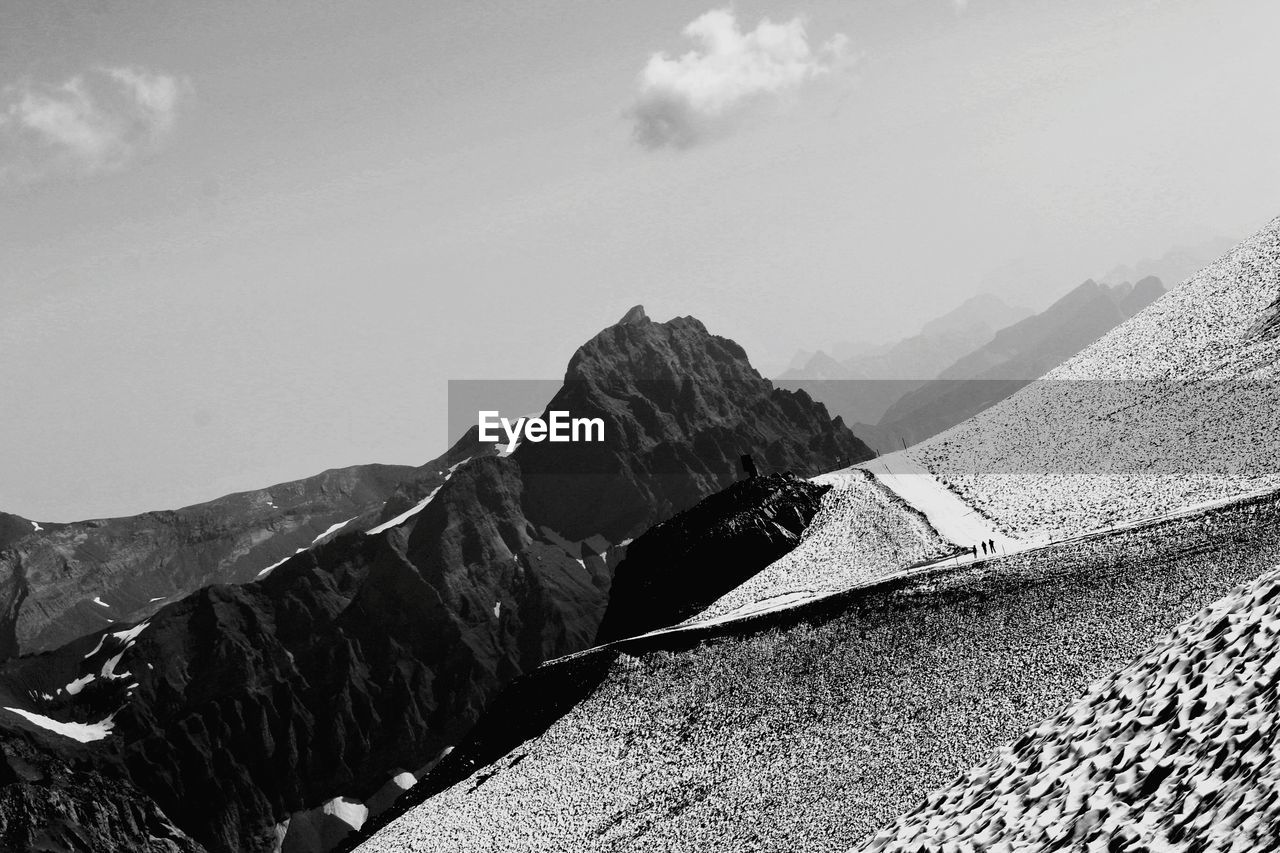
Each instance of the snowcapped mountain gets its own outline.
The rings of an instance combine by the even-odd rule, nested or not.
[[[567,369],[564,386],[547,407],[606,418],[606,441],[588,444],[523,443],[509,456],[478,446],[474,430],[426,470],[398,472],[384,484],[380,508],[342,503],[249,559],[225,557],[229,580],[144,608],[146,620],[133,625],[120,620],[43,653],[12,658],[0,668],[0,743],[21,741],[79,772],[122,781],[122,789],[139,792],[138,812],[160,814],[208,852],[324,849],[346,830],[386,804],[466,735],[485,707],[511,680],[551,658],[591,646],[608,603],[612,577],[629,539],[738,479],[739,454],[751,451],[762,469],[810,475],[867,458],[871,454],[840,422],[802,393],[779,391],[752,369],[742,348],[688,317],[657,324],[635,308],[578,350]],[[151,824],[98,827],[118,849],[161,849],[163,834]],[[39,831],[37,813],[17,807],[8,814],[17,849],[28,849]],[[269,512],[266,531],[244,530],[245,540],[272,542]],[[0,765],[0,804],[5,796],[14,766]],[[66,735],[81,726],[97,726],[86,743]],[[63,781],[67,798],[85,797],[74,778]],[[270,490],[250,500],[292,506]],[[93,595],[113,606],[111,588]]]
[[[1280,228],[1280,219],[1218,262],[1115,327],[1037,382],[921,446],[815,479],[829,487],[796,546],[692,620],[551,663],[516,683],[468,738],[387,814],[370,825],[361,851],[781,848],[801,837],[812,850],[1121,849],[1269,849],[1269,805],[1278,791],[1264,742],[1276,695],[1269,680],[1275,574],[1255,583],[1280,557],[1280,430],[1274,376],[1280,349]],[[1097,320],[1098,294],[1117,311],[1131,311],[1157,294],[1155,282],[1136,288],[1087,288],[1067,301]],[[1071,338],[1033,323],[1006,353],[1035,359]],[[1006,358],[985,363],[983,371],[1017,364]],[[953,548],[975,545],[962,562]]]

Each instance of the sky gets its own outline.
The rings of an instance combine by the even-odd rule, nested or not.
[[[640,302],[656,320],[690,314],[741,344],[766,373],[829,341],[899,338],[985,288],[1037,309],[1089,276],[1206,239],[1241,239],[1280,213],[1280,5],[1268,0],[967,0],[856,2],[452,2],[207,2],[14,0],[5,4],[0,47],[0,509],[39,520],[65,521],[175,507],[365,461],[420,464],[445,450],[448,379],[559,378],[576,347]]]

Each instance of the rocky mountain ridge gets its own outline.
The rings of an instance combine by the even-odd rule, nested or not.
[[[606,443],[570,445],[526,442],[506,457],[476,443],[473,432],[437,462],[438,482],[402,479],[379,510],[335,530],[246,583],[210,585],[160,607],[136,625],[114,624],[49,651],[11,659],[0,670],[0,737],[35,737],[52,754],[88,772],[125,780],[194,841],[209,851],[313,850],[334,840],[334,819],[356,825],[387,797],[388,785],[416,777],[465,734],[504,685],[545,660],[590,646],[608,605],[613,573],[631,537],[737,479],[740,453],[755,452],[761,468],[818,473],[871,455],[840,422],[803,394],[779,391],[755,372],[736,343],[710,334],[692,317],[654,324],[640,309],[580,347],[567,370],[563,389],[546,407],[608,418]],[[82,745],[54,731],[60,727],[89,738]]]
[[[346,526],[369,526],[376,522],[398,490],[420,491],[440,485],[448,455],[423,466],[365,465],[327,471],[312,477],[231,495],[176,510],[149,512],[136,516],[58,524],[28,524],[20,536],[0,537],[0,657],[49,649],[100,628],[144,619],[161,606],[209,584],[250,582],[266,568]]]

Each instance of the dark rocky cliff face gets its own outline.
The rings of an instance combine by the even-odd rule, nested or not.
[[[615,573],[610,601],[596,639],[597,644],[638,635],[691,617],[794,548],[820,506],[822,496],[829,488],[789,475],[777,474],[741,481],[668,520],[656,525],[633,542]]]
[[[575,539],[598,533],[613,540],[635,536],[652,524],[727,486],[737,478],[740,454],[751,453],[764,473],[788,470],[808,476],[871,458],[873,452],[804,392],[778,390],[752,368],[743,349],[731,340],[710,334],[699,321],[688,316],[657,324],[641,314],[629,313],[630,322],[605,329],[576,352],[567,369],[564,386],[546,408],[604,420],[606,441],[598,444],[524,444],[515,452],[524,476],[529,517]]]
[[[687,318],[660,325],[633,311],[627,324],[607,329],[574,356],[564,388],[547,408],[609,417],[604,445],[525,443],[510,457],[498,457],[470,434],[430,468],[392,485],[384,504],[322,542],[287,559],[262,580],[209,586],[159,608],[132,639],[115,624],[46,653],[13,659],[0,669],[0,686],[23,707],[58,720],[98,721],[114,712],[114,729],[106,739],[81,747],[0,710],[0,729],[31,731],[48,750],[82,771],[120,779],[209,851],[273,851],[290,818],[340,796],[368,802],[401,770],[419,773],[470,729],[488,703],[512,680],[547,660],[591,645],[608,605],[614,569],[627,550],[621,539],[690,506],[734,479],[738,452],[749,450],[768,467],[816,473],[866,457],[870,453],[806,395],[775,391],[751,369],[741,348]],[[386,521],[434,494],[406,523],[369,535],[373,520]],[[775,514],[784,527],[799,529],[804,513],[782,508]],[[95,679],[73,696],[67,686],[90,675]]]
[[[137,851],[141,853],[205,853],[203,848],[171,823],[148,796],[123,780],[86,768],[75,769],[23,733],[0,733],[0,849],[7,851],[39,851],[43,853],[79,853],[83,851]]]

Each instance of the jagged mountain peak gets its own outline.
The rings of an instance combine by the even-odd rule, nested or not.
[[[598,382],[675,381],[690,377],[702,380],[744,380],[765,381],[751,365],[744,349],[732,340],[710,333],[701,321],[691,316],[679,316],[665,322],[644,321],[607,327],[580,347],[570,360],[565,376],[565,383],[585,380]]]
[[[690,506],[701,497],[723,488],[738,476],[739,456],[750,452],[765,472],[790,470],[810,476],[872,456],[872,452],[822,406],[805,393],[778,389],[753,368],[744,349],[735,341],[713,334],[695,317],[685,316],[662,322],[609,326],[578,349],[569,363],[564,384],[545,411],[567,411],[574,417],[600,418],[604,423],[605,441],[595,444],[523,443],[515,454],[524,475],[524,504],[530,518],[576,540],[599,534],[613,541],[638,534],[654,522]]]
[[[616,324],[621,326],[638,324],[649,321],[643,305],[637,304],[628,310]]]

